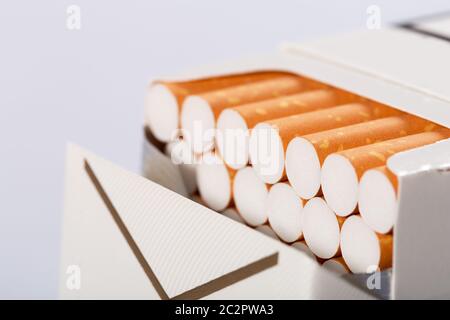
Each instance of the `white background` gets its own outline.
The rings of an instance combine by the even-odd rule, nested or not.
[[[144,91],[148,80],[158,75],[170,75],[201,64],[218,62],[254,53],[272,51],[281,41],[301,41],[366,27],[366,8],[374,3],[381,8],[382,26],[414,17],[450,10],[449,0],[405,1],[382,0],[322,1],[207,0],[87,1],[43,0],[39,1],[1,0],[0,5],[0,298],[56,298],[59,267],[60,234],[63,200],[65,143],[73,141],[131,170],[138,171],[140,165]],[[66,8],[73,3],[81,8],[81,31],[71,31],[66,28]]]

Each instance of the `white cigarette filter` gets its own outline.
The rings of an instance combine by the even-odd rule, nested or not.
[[[224,160],[227,165],[234,169],[239,169],[247,165],[248,161],[248,148],[249,132],[254,126],[260,122],[269,120],[312,111],[333,106],[338,104],[344,99],[334,90],[321,89],[304,92],[297,94],[242,105],[235,107],[226,109],[220,113],[217,123],[216,141],[218,149]]]
[[[166,144],[165,149],[165,154],[170,157],[172,162],[177,165],[179,169],[183,179],[184,184],[189,195],[197,192],[196,169],[196,165],[198,162],[198,157],[195,156],[186,141],[182,140],[174,140]]]
[[[340,275],[343,275],[349,273],[349,270],[345,263],[344,259],[341,257],[337,257],[335,258],[329,259],[323,262],[322,266],[326,269],[331,271]]]
[[[191,95],[186,98],[183,103],[181,113],[181,125],[184,137],[189,141],[194,152],[199,153],[205,152],[211,149],[214,145],[216,121],[222,111],[228,108],[243,104],[265,100],[304,91],[306,87],[305,80],[297,76],[289,75],[284,76],[231,87],[196,95]]]
[[[170,82],[158,81],[151,84],[147,92],[145,112],[145,120],[146,124],[151,130],[154,136],[159,140],[163,142],[168,142],[173,139],[174,135],[179,127],[179,115],[183,101],[189,95],[198,94],[209,91],[222,89],[228,87],[283,76],[287,73],[275,72],[258,72],[248,74],[225,76],[182,82]]]
[[[392,249],[393,239],[392,235],[381,235],[376,233],[368,226],[364,222],[361,217],[357,215],[353,215],[346,219],[342,227],[340,244],[343,257],[348,268],[354,273],[371,273],[378,270],[382,270],[392,266]]]
[[[359,181],[364,172],[373,168],[384,165],[389,157],[396,153],[436,142],[450,137],[450,130],[446,129],[441,129],[436,131],[420,133],[403,137],[363,146],[346,150],[329,155],[325,160],[322,167],[321,176],[321,186],[324,197],[331,209],[339,216],[347,216],[356,211],[357,207]]]
[[[389,233],[392,229],[396,221],[398,205],[397,204],[397,187],[398,185],[397,178],[386,166],[382,166],[366,171],[361,178],[359,186],[359,197],[358,206],[360,214],[362,218],[368,226],[377,232],[383,234]]]
[[[290,246],[304,253],[315,261],[317,262],[316,256],[313,253],[308,247],[305,243],[304,241],[299,241],[292,243]]]
[[[257,227],[254,229],[274,239],[279,240],[279,239],[276,234],[272,229],[270,226],[266,225],[261,225]]]
[[[252,226],[264,225],[267,221],[267,217],[265,208],[265,204],[268,194],[268,187],[256,174],[252,167],[249,166],[238,170],[234,178],[233,187],[233,195],[236,208],[246,223]]]
[[[352,148],[399,137],[424,131],[431,128],[430,122],[410,115],[403,114],[356,124],[344,127],[320,132],[294,138],[288,145],[286,153],[286,171],[288,179],[296,192],[304,199],[308,199],[320,193],[320,189],[321,167],[326,157],[332,153]],[[390,114],[390,112],[399,113],[398,111],[388,108],[382,113],[378,112],[376,116],[373,109],[367,112],[373,118],[382,115]]]
[[[216,211],[222,211],[230,205],[232,200],[232,183],[234,176],[234,171],[230,169],[223,163],[222,159],[212,152],[210,152],[203,155],[201,162],[197,167],[196,174],[199,193],[206,206]]]
[[[249,151],[250,161],[259,175],[266,183],[273,184],[285,178],[285,151],[290,141],[296,137],[302,136],[326,130],[342,127],[361,122],[367,121],[371,119],[371,106],[358,103],[352,103],[325,109],[262,122],[255,126],[251,133],[249,144]],[[389,113],[393,109],[379,106],[380,113]]]
[[[330,209],[325,201],[321,198],[316,197],[310,200],[306,203],[303,209],[303,235],[306,243],[313,253],[321,259],[330,259],[340,254],[339,246],[340,240],[340,229],[344,219],[336,216],[334,212]]]
[[[303,210],[303,203],[288,183],[279,183],[271,186],[266,202],[266,213],[271,227],[281,240],[288,243],[294,242],[302,238],[303,226],[302,220]]]
[[[235,208],[231,207],[230,207],[221,212],[223,215],[235,221],[240,223],[245,224],[245,222]]]

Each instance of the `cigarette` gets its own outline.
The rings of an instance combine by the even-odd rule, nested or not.
[[[327,204],[322,198],[316,197],[308,201],[303,208],[303,235],[306,243],[312,252],[321,259],[329,259],[341,254],[340,253],[339,247],[340,239],[340,229],[344,220],[344,218],[336,216],[334,212],[329,208]]]
[[[223,163],[222,159],[212,152],[203,155],[201,163],[197,165],[196,174],[199,193],[204,203],[210,208],[219,212],[230,206],[232,199],[232,183],[235,173],[235,171],[229,168]]]
[[[267,216],[265,210],[265,205],[264,205],[268,195],[268,187],[256,174],[252,167],[248,167],[238,170],[234,178],[233,187],[234,202],[238,211],[246,223],[252,226],[264,225],[267,221]]]
[[[386,166],[382,166],[367,171],[362,175],[359,187],[359,193],[358,206],[360,214],[362,218],[368,226],[377,232],[383,234],[389,233],[392,229],[396,220],[398,204],[397,201],[397,189],[398,183],[397,178]]]
[[[320,193],[321,167],[326,157],[332,153],[381,141],[397,138],[411,134],[422,132],[433,128],[433,124],[426,120],[421,119],[414,116],[402,114],[404,115],[393,116],[352,125],[344,127],[325,131],[294,138],[289,144],[286,153],[286,171],[288,179],[296,192],[304,199],[309,199]],[[389,110],[386,110],[383,115],[389,114]],[[373,113],[371,117],[376,117]]]
[[[246,104],[231,108],[226,109],[220,113],[217,123],[216,141],[218,149],[224,160],[227,165],[234,169],[239,169],[248,164],[248,144],[249,132],[254,126],[260,122],[302,113],[314,111],[320,109],[335,106],[345,101],[337,91],[323,89],[309,91],[293,95],[277,98]]]
[[[178,166],[181,175],[188,194],[192,194],[197,191],[196,170],[196,165],[198,158],[192,152],[187,142],[183,140],[174,140],[166,144],[165,149],[165,154],[171,158],[172,162]]]
[[[261,225],[257,227],[254,229],[274,239],[279,240],[278,236],[275,233],[270,226],[266,225]]]
[[[268,79],[252,83],[240,85],[195,95],[190,95],[184,100],[181,111],[181,126],[183,130],[183,135],[191,143],[191,147],[195,153],[200,153],[208,151],[213,147],[215,135],[216,120],[221,112],[225,109],[239,105],[273,98],[300,92],[305,90],[305,82],[302,78],[290,75],[282,76],[274,79]]]
[[[344,259],[341,257],[337,257],[335,258],[329,259],[323,262],[322,266],[326,269],[336,273],[340,275],[343,275],[349,273],[349,269],[345,263]]]
[[[275,72],[258,72],[249,74],[217,77],[199,80],[183,82],[170,82],[158,81],[151,84],[147,92],[145,112],[145,122],[151,130],[154,136],[159,140],[163,142],[168,142],[173,139],[173,135],[179,127],[179,116],[182,103],[187,96],[193,94],[198,94],[213,90],[217,90],[229,87],[282,76],[287,73]]]
[[[242,224],[245,224],[245,222],[240,215],[236,209],[232,207],[230,207],[221,212],[223,215],[233,220]]]
[[[367,226],[359,215],[354,215],[347,218],[344,223],[341,230],[341,237],[340,244],[343,258],[350,271],[354,273],[371,273],[378,270],[382,270],[392,266],[392,250],[393,238],[391,234],[382,235],[375,232],[368,226]]]
[[[249,144],[249,152],[250,160],[255,169],[264,182],[273,184],[285,178],[285,151],[289,142],[296,137],[322,131],[341,127],[370,120],[370,106],[357,103],[352,103],[322,110],[262,122],[255,126],[251,133]],[[388,113],[393,112],[391,108],[384,107],[382,112]]]
[[[299,241],[292,243],[290,246],[304,253],[309,257],[313,259],[313,261],[317,262],[316,256],[313,253],[308,247],[304,241]]]
[[[331,209],[339,216],[346,216],[356,211],[358,196],[358,184],[361,177],[364,172],[375,167],[385,165],[387,158],[396,153],[436,142],[450,137],[450,130],[446,129],[441,129],[436,131],[420,133],[373,144],[350,149],[331,154],[325,160],[322,167],[321,178],[321,186],[324,197]]]
[[[303,230],[302,219],[303,202],[296,194],[289,184],[285,183],[277,183],[270,188],[266,203],[266,213],[270,225],[279,238],[284,242],[291,243],[301,239]]]

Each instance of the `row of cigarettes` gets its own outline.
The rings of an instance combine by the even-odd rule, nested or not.
[[[249,74],[228,76],[185,82],[156,82],[151,85],[147,98],[146,123],[158,140],[168,143],[166,152],[183,163],[193,193],[197,187],[204,204],[220,213],[229,207],[235,207],[239,215],[246,224],[258,228],[269,228],[281,240],[289,244],[304,243],[321,261],[332,259],[341,263],[353,273],[365,273],[392,267],[393,230],[397,208],[397,178],[385,166],[388,158],[396,153],[436,142],[450,137],[450,131],[431,122],[350,93],[313,80],[282,72],[259,72]]]

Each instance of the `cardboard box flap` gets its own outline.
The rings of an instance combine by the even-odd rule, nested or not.
[[[295,299],[316,299],[321,298],[360,299],[373,298],[372,292],[366,292],[323,268],[306,254],[288,246],[193,202],[140,176],[129,172],[77,146],[70,145],[67,154],[66,191],[64,215],[60,293],[62,298],[128,298],[132,297],[156,299],[181,298],[200,298],[271,299],[276,298]],[[66,284],[66,279],[72,275],[67,273],[67,265],[79,264],[82,274],[80,291]]]
[[[450,41],[450,11],[446,11],[442,12],[417,18],[402,24],[401,26],[403,27],[425,35],[434,37],[439,38],[443,40]]]
[[[198,68],[178,77],[165,78],[168,80],[189,80],[220,75],[244,73],[257,71],[276,70],[296,73],[349,91],[424,118],[450,128],[450,65],[448,61],[450,54],[450,41],[446,41],[444,36],[439,37],[417,32],[413,29],[394,27],[380,30],[358,32],[304,44],[290,43],[284,44],[279,52],[242,59],[225,64]],[[420,27],[432,29],[434,33],[440,27],[442,35],[448,34],[449,17],[430,22]]]
[[[425,118],[450,128],[450,72],[450,65],[447,60],[450,55],[450,43],[444,40],[414,32],[408,29],[396,28],[381,29],[383,30],[358,32],[333,38],[305,44],[289,44],[284,46],[284,51],[300,57],[305,60],[314,60],[314,66],[305,66],[304,71],[306,75],[392,106],[402,110]]]
[[[450,240],[450,216],[449,212],[450,204],[450,138],[443,141],[392,156],[388,161],[388,166],[399,178],[399,192],[398,215],[396,220],[394,236],[394,259],[393,272],[394,278],[392,292],[395,299],[415,298],[419,297],[428,298],[450,298],[450,251],[448,247]]]
[[[249,232],[248,228],[232,221],[194,202],[139,176],[134,176],[123,170],[119,170],[113,165],[109,165],[91,158],[87,162],[87,168],[90,175],[94,175],[104,192],[111,202],[127,230],[168,298],[178,297],[182,295],[186,298],[191,297],[186,293],[205,289],[200,287],[235,271],[251,266],[255,270],[244,270],[248,275],[260,271],[265,268],[275,265],[277,261],[277,252],[269,238],[255,232]]]
[[[276,51],[267,53],[254,55],[216,64],[207,64],[191,68],[174,75],[158,75],[148,81],[151,82],[156,80],[171,81],[187,81],[196,80],[204,78],[235,74],[243,74],[252,72],[269,71],[278,70],[288,72],[293,72],[288,62],[283,60],[288,56],[282,52]]]
[[[65,170],[64,213],[62,224],[62,234],[59,290],[61,299],[144,299],[150,296],[157,296],[156,291],[122,235],[113,218],[84,169],[84,162],[86,158],[95,158],[93,154],[73,144],[68,144],[67,148]]]
[[[388,159],[387,164],[390,170],[400,177],[405,175],[412,174],[424,171],[436,170],[441,171],[447,171],[450,167],[450,139],[446,139],[432,144],[395,154]]]
[[[381,30],[360,32],[302,45],[297,47],[298,51],[306,54],[313,55],[320,59],[329,61],[359,72],[372,75],[374,77],[406,87],[412,90],[450,102],[450,87],[446,84],[450,83],[450,77],[448,59],[450,55],[450,43],[439,39],[422,35],[403,28],[391,28]]]

